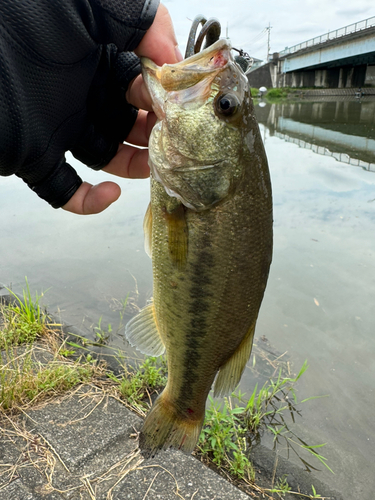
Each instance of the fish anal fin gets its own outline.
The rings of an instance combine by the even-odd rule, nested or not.
[[[216,397],[228,395],[234,391],[240,380],[251,353],[256,322],[254,322],[243,339],[235,352],[220,369],[215,382],[214,389],[214,397]]]
[[[152,211],[151,204],[150,202],[146,211],[143,224],[144,236],[144,244],[146,253],[151,259],[152,255]]]
[[[177,267],[179,269],[183,269],[185,266],[187,258],[188,246],[188,231],[185,213],[185,207],[180,203],[170,212],[166,209],[164,209],[164,217],[167,223],[168,229],[168,242],[169,254],[172,261]]]
[[[141,451],[145,458],[149,458],[154,456],[161,450],[172,447],[188,453],[192,452],[198,440],[203,425],[204,417],[204,410],[200,417],[195,419],[188,418],[184,418],[176,412],[175,406],[168,402],[168,398],[166,395],[168,391],[168,385],[154,403],[144,423],[140,433],[139,444]]]
[[[154,303],[152,303],[144,308],[134,317],[128,322],[125,328],[125,335],[130,344],[135,347],[143,353],[152,356],[159,356],[163,354],[165,350],[165,347],[159,333],[155,317]]]

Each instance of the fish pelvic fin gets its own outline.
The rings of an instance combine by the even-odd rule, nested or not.
[[[152,256],[152,211],[151,204],[150,202],[146,211],[143,224],[144,236],[144,245],[146,254],[151,258]]]
[[[175,407],[168,401],[167,392],[167,387],[160,395],[155,402],[146,418],[139,437],[139,446],[144,457],[149,458],[154,457],[158,452],[172,447],[187,453],[191,453],[198,441],[204,420],[204,410],[200,419],[183,418],[177,411]]]
[[[151,356],[159,356],[163,354],[165,350],[165,347],[157,327],[154,305],[153,302],[144,308],[134,317],[128,322],[125,328],[125,336],[131,345],[139,350],[144,354]]]
[[[251,353],[255,329],[255,321],[250,328],[237,349],[234,353],[220,369],[214,385],[214,397],[218,397],[228,395],[232,393],[240,381],[241,377]]]

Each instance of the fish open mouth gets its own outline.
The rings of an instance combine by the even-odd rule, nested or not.
[[[226,66],[231,59],[231,46],[228,40],[221,39],[202,51],[176,64],[164,64],[161,68],[147,58],[142,58],[143,72],[146,84],[151,92],[150,79],[157,80],[163,89],[168,92],[174,91],[183,90],[195,85],[205,78],[216,74]]]

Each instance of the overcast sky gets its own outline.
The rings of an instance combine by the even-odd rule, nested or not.
[[[265,60],[267,52],[267,33],[265,29],[270,23],[271,27],[270,36],[270,53],[277,52],[309,39],[370,17],[375,16],[375,2],[371,0],[356,0],[352,2],[345,0],[269,0],[257,2],[248,0],[163,0],[169,10],[174,24],[181,51],[184,55],[186,43],[191,21],[198,13],[208,17],[216,17],[222,24],[222,36],[225,36],[227,23],[229,36],[234,47],[245,49],[251,56]]]

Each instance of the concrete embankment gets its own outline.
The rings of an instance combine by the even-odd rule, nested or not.
[[[48,400],[37,406],[32,405],[15,416],[0,412],[0,500],[144,500],[148,499],[175,500],[244,500],[258,497],[255,490],[251,497],[236,487],[192,456],[173,450],[160,453],[156,458],[144,460],[138,447],[138,433],[142,424],[142,419],[109,393],[93,384],[84,384],[65,394]],[[288,482],[294,491],[311,494],[311,484],[325,499],[342,500],[340,495],[306,472],[261,445],[252,450],[251,458],[255,466],[258,484],[266,488],[271,487],[274,479],[287,475]],[[48,363],[48,352],[43,351],[43,358],[38,359],[38,363]],[[10,301],[4,290],[0,290],[0,300]],[[298,495],[286,494],[285,500],[298,499]]]
[[[360,92],[358,88],[332,89],[300,89],[300,92],[306,97],[331,97],[336,96],[341,97],[352,96],[356,97],[375,96],[375,88],[362,88]]]

